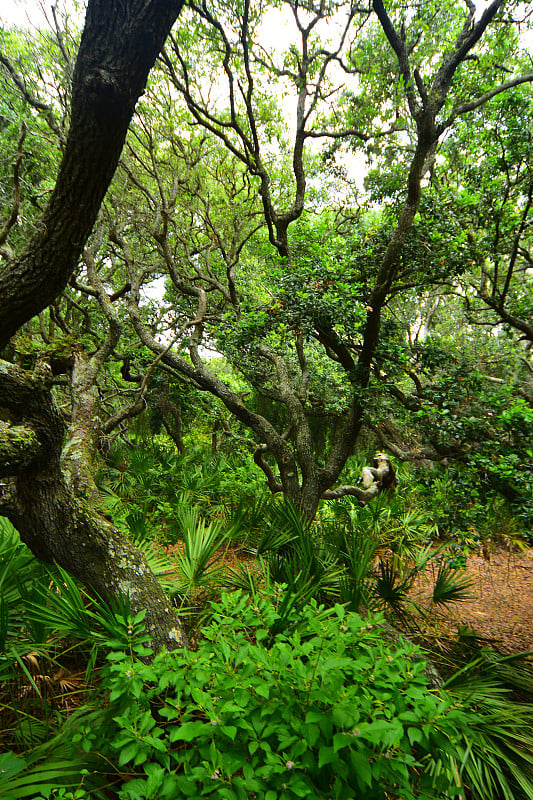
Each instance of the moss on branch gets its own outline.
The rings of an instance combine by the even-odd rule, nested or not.
[[[0,421],[0,477],[5,477],[17,474],[22,470],[30,466],[39,457],[41,449],[37,436],[33,430],[24,426],[16,425],[12,426],[7,423]]]

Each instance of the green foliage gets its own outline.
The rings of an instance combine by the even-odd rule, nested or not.
[[[208,524],[201,518],[197,509],[180,509],[177,514],[178,535],[184,547],[176,552],[176,558],[180,574],[173,588],[174,592],[185,597],[190,597],[198,590],[211,584],[216,576],[216,562],[223,556],[222,549],[228,543],[231,534],[221,521],[214,520]]]
[[[108,763],[116,764],[115,790],[118,800],[151,800],[181,796],[233,798],[364,797],[370,800],[461,797],[524,800],[530,796],[533,771],[533,743],[525,725],[532,709],[507,697],[510,690],[533,696],[531,678],[515,666],[516,658],[485,655],[448,681],[446,693],[430,689],[419,650],[391,634],[381,615],[362,618],[338,605],[325,609],[309,598],[315,589],[316,573],[298,586],[268,585],[259,591],[250,581],[245,592],[228,593],[211,606],[211,616],[195,651],[162,653],[149,665],[138,660],[147,656],[142,613],[133,618],[126,603],[114,611],[84,596],[71,578],[60,571],[48,594],[41,588],[27,608],[27,619],[65,635],[77,625],[79,634],[111,649],[101,688],[109,694],[109,703],[96,710],[83,706],[70,721],[55,722],[56,737],[30,755],[5,754],[6,770],[0,777],[3,797],[78,800],[98,797]],[[391,509],[359,509],[341,505],[338,516],[346,521],[336,540],[339,562],[349,566],[365,601],[378,595],[372,578],[376,539],[362,539],[359,515],[377,531],[395,515]],[[312,564],[316,554],[310,546],[310,530],[289,506],[280,506],[272,513],[285,537],[282,548],[298,542],[297,550]],[[457,600],[464,587],[454,585],[455,576],[445,567],[438,575],[435,599]],[[199,514],[181,520],[184,536],[208,531]],[[4,522],[8,559],[16,542],[11,526]],[[392,567],[377,571],[396,590],[396,573]],[[421,551],[419,564],[428,561]]]
[[[441,562],[433,588],[432,595],[432,602],[437,605],[444,605],[451,602],[463,602],[472,599],[470,592],[473,583],[457,570],[451,568],[449,564]]]
[[[131,650],[133,636],[137,642],[139,631],[136,626],[140,621],[131,620],[128,601],[118,599],[115,608],[89,595],[73,577],[59,567],[40,564],[21,541],[8,520],[0,518],[0,701],[3,706],[2,742],[12,749],[16,746],[23,754],[51,738],[61,726],[70,707],[84,696],[101,647],[113,640],[115,647]]]
[[[83,771],[83,765],[78,762],[56,758],[49,759],[39,764],[35,764],[35,756],[28,760],[15,755],[11,752],[0,754],[0,793],[3,800],[22,800],[22,798],[31,798],[31,800],[42,800],[50,798],[66,800],[84,800],[88,797],[83,790],[77,791],[76,787],[80,787],[80,775]]]
[[[115,522],[121,525],[131,534],[142,533],[141,538],[153,538],[157,529],[162,536],[173,539],[172,527],[176,509],[194,507],[209,515],[237,507],[239,503],[252,502],[263,493],[263,481],[256,466],[236,455],[213,454],[198,446],[182,454],[157,441],[145,446],[140,444],[131,451],[121,447],[111,450],[99,472],[98,481],[105,494],[103,508],[111,513]]]
[[[25,130],[20,171],[20,206],[16,225],[11,229],[8,241],[14,251],[21,247],[33,231],[37,220],[43,209],[53,185],[53,178],[57,169],[59,150],[43,115],[36,114],[14,84],[4,67],[0,71],[0,149],[2,153],[0,160],[0,219],[5,223],[11,212],[14,198],[13,170],[23,126]],[[3,25],[0,31],[0,50],[15,64],[19,73],[24,75],[26,90],[44,102],[50,102],[51,95],[63,93],[59,87],[62,71],[57,62],[58,53],[45,34],[37,40],[24,30],[6,30]],[[47,86],[44,92],[41,83],[43,71],[47,71]],[[55,110],[59,119],[61,112],[59,102]]]
[[[65,754],[56,739],[74,706],[87,697],[87,680],[94,669],[97,645],[114,638],[117,647],[128,647],[127,626],[120,626],[110,609],[88,597],[68,574],[57,569],[40,564],[20,540],[17,533],[6,519],[0,517],[0,704],[2,708],[0,771],[0,795],[7,800],[44,797],[83,798],[84,771],[89,765],[85,757],[71,753]],[[97,789],[98,780],[91,780],[95,798],[101,797]]]
[[[278,583],[286,584],[288,593],[294,595],[302,600],[310,597],[323,598],[327,595],[339,596],[339,584],[343,571],[342,567],[323,536],[319,526],[313,528],[310,523],[303,520],[291,503],[272,503],[267,526],[278,533],[278,537],[284,537],[284,543],[274,549],[268,550],[265,554],[265,561],[270,579]]]
[[[122,800],[184,796],[224,798],[271,798],[352,797],[379,798],[448,797],[459,793],[452,765],[453,747],[442,755],[440,745],[460,739],[461,717],[451,701],[430,691],[421,661],[412,645],[390,646],[380,618],[362,619],[338,606],[326,612],[312,603],[298,613],[298,624],[290,634],[269,635],[279,615],[274,602],[256,595],[252,604],[242,593],[234,593],[213,606],[213,618],[197,651],[159,655],[149,667],[132,661],[126,654],[113,653],[104,683],[109,690],[113,727],[92,734],[101,748],[98,736],[105,736],[108,756],[123,769],[138,776],[126,782],[117,796]]]
[[[521,654],[508,656],[482,650],[479,655],[447,680],[444,688],[459,699],[464,709],[467,725],[463,742],[458,746],[465,781],[471,788],[472,796],[491,800],[527,798],[533,794],[533,738],[531,734],[530,712],[533,695],[533,677],[530,664]]]

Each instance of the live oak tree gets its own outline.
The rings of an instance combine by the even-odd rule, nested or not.
[[[527,527],[531,518],[531,487],[533,480],[530,444],[533,418],[532,303],[531,238],[533,216],[531,201],[531,90],[527,84],[500,96],[474,113],[479,119],[479,133],[475,137],[464,120],[438,151],[442,167],[434,177],[419,211],[431,253],[426,255],[428,277],[435,281],[404,295],[408,302],[395,306],[395,313],[412,333],[409,343],[409,381],[404,380],[403,393],[395,392],[394,418],[404,418],[401,406],[417,412],[415,431],[431,446],[417,450],[419,459],[425,455],[468,464],[479,491],[488,495],[496,491],[511,501]],[[379,428],[381,443],[401,458],[413,457],[413,448],[392,440]],[[396,429],[396,435],[406,426],[414,427],[406,418]],[[512,38],[515,34],[509,27],[505,33]],[[420,304],[420,289],[425,300]]]
[[[138,188],[147,202],[150,219],[142,248],[137,250],[138,235],[128,226],[117,225],[112,238],[130,274],[129,317],[142,342],[168,366],[200,388],[212,392],[253,435],[256,446],[254,456],[273,492],[284,492],[308,519],[315,515],[320,499],[351,495],[368,500],[361,487],[336,485],[366,417],[372,419],[372,381],[382,379],[391,301],[418,281],[425,267],[405,256],[427,176],[438,173],[437,150],[441,141],[463,118],[515,87],[529,84],[533,75],[505,55],[501,46],[514,6],[494,1],[478,16],[474,5],[423,3],[406,14],[405,7],[374,2],[369,8],[345,4],[281,4],[292,21],[295,40],[284,54],[260,45],[261,9],[246,1],[231,7],[191,3],[189,22],[185,18],[162,55],[163,80],[181,97],[195,130],[205,131],[195,146],[189,133],[184,142],[167,130],[159,147],[151,129],[132,146],[142,167]],[[347,206],[333,222],[330,237],[324,237],[338,269],[328,269],[323,248],[302,245],[297,232],[304,220],[314,159],[306,150],[312,141],[325,141],[330,161],[345,146],[363,152],[396,180],[397,200],[382,216],[386,221],[375,238],[357,230],[360,220]],[[175,303],[169,335],[179,348],[157,339],[142,315],[142,282],[165,272],[173,283]],[[316,447],[312,427],[317,416],[316,395],[312,391],[312,366],[328,363],[343,389],[326,451]],[[252,402],[215,375],[201,350],[214,342],[260,393],[284,410],[277,417],[256,411]],[[277,277],[264,280],[262,292],[251,297],[239,281],[239,270],[254,262],[251,243],[260,210],[273,256],[262,255],[277,271]],[[228,153],[219,157],[220,175],[210,174],[209,162],[193,151],[217,139]],[[292,100],[292,137],[283,135],[283,113],[272,94],[281,90]],[[214,182],[224,187],[236,175],[233,198],[217,220]],[[341,224],[357,253],[348,256],[334,230]],[[216,74],[217,91],[205,89],[209,74]],[[181,167],[171,166],[174,151],[180,151]],[[367,269],[364,252],[373,249]]]
[[[155,648],[181,646],[185,639],[176,613],[141,555],[114,526],[92,509],[84,494],[86,443],[93,436],[98,419],[94,381],[98,370],[118,339],[119,328],[105,293],[95,276],[95,292],[101,296],[104,314],[108,311],[108,336],[82,367],[83,354],[74,346],[70,354],[74,391],[74,422],[64,450],[65,422],[50,393],[54,366],[40,358],[31,373],[7,360],[0,361],[0,432],[1,472],[0,513],[9,518],[35,554],[45,560],[57,562],[104,597],[129,594],[132,610],[146,609],[147,628]],[[72,78],[69,128],[54,189],[30,240],[20,253],[3,246],[0,268],[0,346],[5,346],[14,332],[58,297],[76,268],[117,165],[135,105],[146,84],[147,76],[183,4],[178,0],[113,2],[90,0]],[[2,245],[6,245],[16,221],[20,184],[16,165],[14,208],[2,231]],[[25,99],[45,114],[54,111],[28,95]],[[3,65],[17,81],[12,63],[3,57]],[[22,92],[27,91],[23,81],[18,82]]]
[[[524,87],[502,98],[482,115],[482,132],[477,142],[465,142],[467,134],[464,130],[458,131],[458,145],[464,144],[459,173],[461,186],[456,188],[457,199],[473,251],[472,268],[466,274],[462,284],[469,288],[468,313],[473,324],[500,326],[514,335],[530,350],[533,345],[532,229],[533,225],[533,110],[531,94]],[[455,149],[451,143],[451,158]]]
[[[120,155],[135,104],[180,7],[180,2],[94,2],[90,2],[72,82],[70,126],[54,191],[31,240],[22,252],[5,250],[0,273],[0,342],[2,346],[27,321],[56,299],[72,276],[75,303],[84,296],[96,299],[105,325],[93,352],[81,351],[76,342],[68,356],[75,401],[66,450],[63,445],[65,423],[50,394],[54,365],[39,358],[31,374],[5,359],[0,368],[2,419],[0,443],[4,466],[0,512],[12,520],[27,543],[40,557],[56,560],[103,595],[129,592],[134,609],[145,608],[155,647],[183,643],[179,621],[137,551],[84,499],[92,493],[85,444],[94,440],[99,417],[96,379],[106,360],[116,350],[123,318],[112,304],[124,296],[133,328],[156,361],[199,389],[213,393],[256,438],[255,457],[273,491],[283,491],[311,519],[322,497],[366,496],[359,487],[338,487],[337,481],[371,406],[369,388],[383,331],[384,311],[400,274],[401,256],[419,206],[423,178],[433,165],[438,142],[459,118],[504,92],[533,79],[530,73],[501,76],[495,65],[476,72],[485,32],[506,13],[504,2],[492,2],[479,18],[470,2],[464,8],[426,2],[407,15],[391,3],[389,13],[380,1],[370,7],[287,4],[299,39],[280,62],[251,35],[261,20],[257,9],[246,1],[232,10],[191,4],[194,21],[179,28],[162,57],[161,67],[170,86],[167,103],[179,95],[195,130],[205,130],[205,138],[168,132],[160,147],[154,147],[148,109],[132,129],[129,155],[123,159],[124,173],[147,203],[130,209],[114,195],[100,215],[100,233],[86,246]],[[363,144],[376,158],[387,157],[385,139],[406,153],[403,196],[390,213],[390,229],[357,302],[357,335],[345,336],[340,308],[336,315],[309,315],[307,330],[290,321],[292,346],[288,357],[259,331],[242,349],[268,376],[276,403],[284,408],[285,428],[277,426],[210,369],[201,348],[226,312],[238,320],[244,311],[237,275],[244,252],[263,224],[280,270],[289,279],[298,266],[292,233],[309,197],[309,139],[329,141],[331,159],[342,142]],[[315,358],[340,374],[346,399],[325,458],[319,461],[313,445],[310,365]],[[169,274],[174,290],[171,341],[156,337],[157,320],[149,320],[141,303],[143,283],[161,273]],[[268,80],[294,94],[294,135],[290,144],[277,143],[279,113],[266,89]],[[326,104],[337,69],[358,79],[342,90],[342,102]],[[216,210],[202,190],[202,164],[220,184]],[[225,79],[222,98],[207,86],[213,63]],[[336,10],[343,19],[322,42],[315,34]],[[128,281],[120,285],[103,281],[110,258]],[[442,27],[453,44],[441,53],[435,32]],[[191,198],[190,206],[181,205],[182,219],[173,216],[179,197]],[[217,157],[212,138],[219,141],[230,155]],[[272,165],[280,160],[289,165],[291,177]],[[331,287],[313,285],[308,292],[320,296]],[[163,170],[173,157],[180,161],[180,170]],[[8,219],[4,245],[15,227]],[[224,192],[230,201],[224,218]],[[191,194],[190,177],[199,184]]]
[[[531,156],[531,90],[526,84],[476,110],[480,131],[473,137],[472,126],[463,121],[439,148],[440,171],[434,175],[419,210],[420,218],[415,228],[419,241],[414,251],[411,242],[407,249],[412,260],[423,255],[424,265],[414,273],[410,291],[402,293],[402,303],[393,301],[395,315],[410,334],[407,341],[410,388],[400,392],[393,389],[396,398],[404,407],[419,411],[432,409],[433,429],[440,457],[468,458],[491,442],[492,453],[501,453],[511,445],[522,473],[528,473],[528,456],[521,443],[524,418],[533,403],[531,347],[533,295],[531,264],[531,235],[533,218]],[[513,408],[516,422],[514,429],[507,427]],[[505,34],[512,39],[516,34],[509,27]],[[509,413],[504,420],[500,412],[504,406]]]

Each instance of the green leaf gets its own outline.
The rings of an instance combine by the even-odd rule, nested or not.
[[[270,698],[270,686],[266,684],[261,684],[255,687],[255,689],[256,693],[260,696],[266,699]]]
[[[407,735],[409,739],[411,746],[423,740],[423,736],[421,730],[418,728],[412,727],[407,728]]]
[[[192,722],[187,722],[178,727],[172,727],[170,731],[169,738],[170,742],[181,741],[191,741],[195,738],[209,729],[210,725],[211,724],[199,721]]]
[[[322,746],[319,750],[319,756],[318,763],[319,769],[326,765],[335,762],[337,759],[336,752],[333,747],[326,746]]]
[[[135,740],[131,742],[123,748],[122,748],[120,752],[118,762],[120,768],[130,761],[132,761],[138,754],[140,750],[140,746],[139,742]]]
[[[220,731],[226,735],[234,741],[237,733],[237,729],[235,726],[229,725],[225,725],[220,727]]]
[[[351,750],[350,755],[351,764],[354,772],[360,785],[370,787],[372,783],[372,772],[371,767],[367,758],[363,753],[353,750]]]
[[[333,740],[333,751],[336,753],[345,747],[350,745],[350,738],[344,733],[339,732],[334,735]]]

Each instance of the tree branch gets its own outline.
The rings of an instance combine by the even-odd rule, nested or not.
[[[500,85],[485,93],[476,99],[462,104],[454,109],[446,120],[438,126],[438,131],[440,136],[448,127],[450,127],[458,116],[468,113],[480,107],[499,94],[524,83],[533,81],[533,73],[529,73],[519,76]]]
[[[105,0],[90,0],[74,73],[69,131],[57,180],[49,202],[36,232],[19,258],[0,266],[0,348],[21,325],[51,303],[66,286],[94,224],[102,201],[116,168],[137,99],[145,87],[148,74],[183,4],[183,0]]]
[[[24,426],[12,426],[0,420],[0,479],[17,474],[39,460],[42,452],[37,435],[31,428]]]
[[[23,123],[17,147],[17,154],[14,165],[13,172],[14,196],[12,209],[11,213],[0,234],[0,250],[3,246],[7,239],[9,232],[15,223],[18,217],[20,202],[20,167],[23,155],[22,147],[26,134],[26,125]]]

